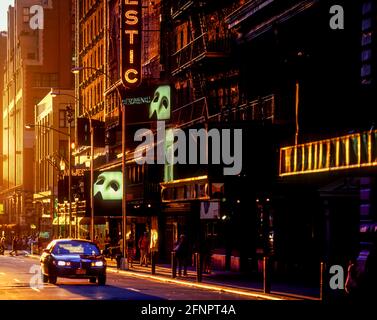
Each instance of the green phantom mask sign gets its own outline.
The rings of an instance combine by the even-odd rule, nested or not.
[[[122,172],[116,171],[112,172],[104,172],[99,175],[96,180],[93,187],[93,197],[97,199],[102,199],[103,201],[107,201],[122,200],[123,189],[122,176]]]
[[[170,118],[171,106],[171,89],[169,85],[162,85],[164,86],[160,86],[155,90],[152,101],[150,104],[149,112],[149,116],[150,120],[156,113],[156,115],[157,120],[169,120]]]

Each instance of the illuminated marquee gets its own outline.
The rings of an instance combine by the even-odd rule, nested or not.
[[[140,85],[142,76],[141,57],[141,44],[142,36],[141,29],[142,17],[141,13],[142,7],[142,0],[122,0],[122,41],[121,45],[122,59],[122,66],[121,70],[122,74],[122,80],[124,85],[129,88],[135,88]]]

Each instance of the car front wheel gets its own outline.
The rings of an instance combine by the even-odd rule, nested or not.
[[[104,274],[102,274],[98,276],[98,285],[103,286],[106,284],[106,275]]]
[[[49,282],[52,284],[56,284],[57,280],[57,276],[49,276]]]
[[[44,274],[42,275],[43,277],[43,282],[46,283],[49,281],[49,277]]]

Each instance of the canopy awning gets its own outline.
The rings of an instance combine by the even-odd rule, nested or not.
[[[103,217],[94,217],[94,224],[97,225],[102,225],[106,224],[106,219]],[[91,223],[91,218],[89,217],[84,217],[80,222],[81,225],[90,225]]]

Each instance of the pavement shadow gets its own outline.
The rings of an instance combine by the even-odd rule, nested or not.
[[[69,292],[73,294],[88,298],[90,300],[166,300],[159,297],[123,288],[117,287],[112,285],[98,286],[97,284],[81,283],[74,284],[70,283],[64,283],[64,280],[65,279],[60,280],[63,283],[59,283],[59,282],[59,278],[56,286]]]

